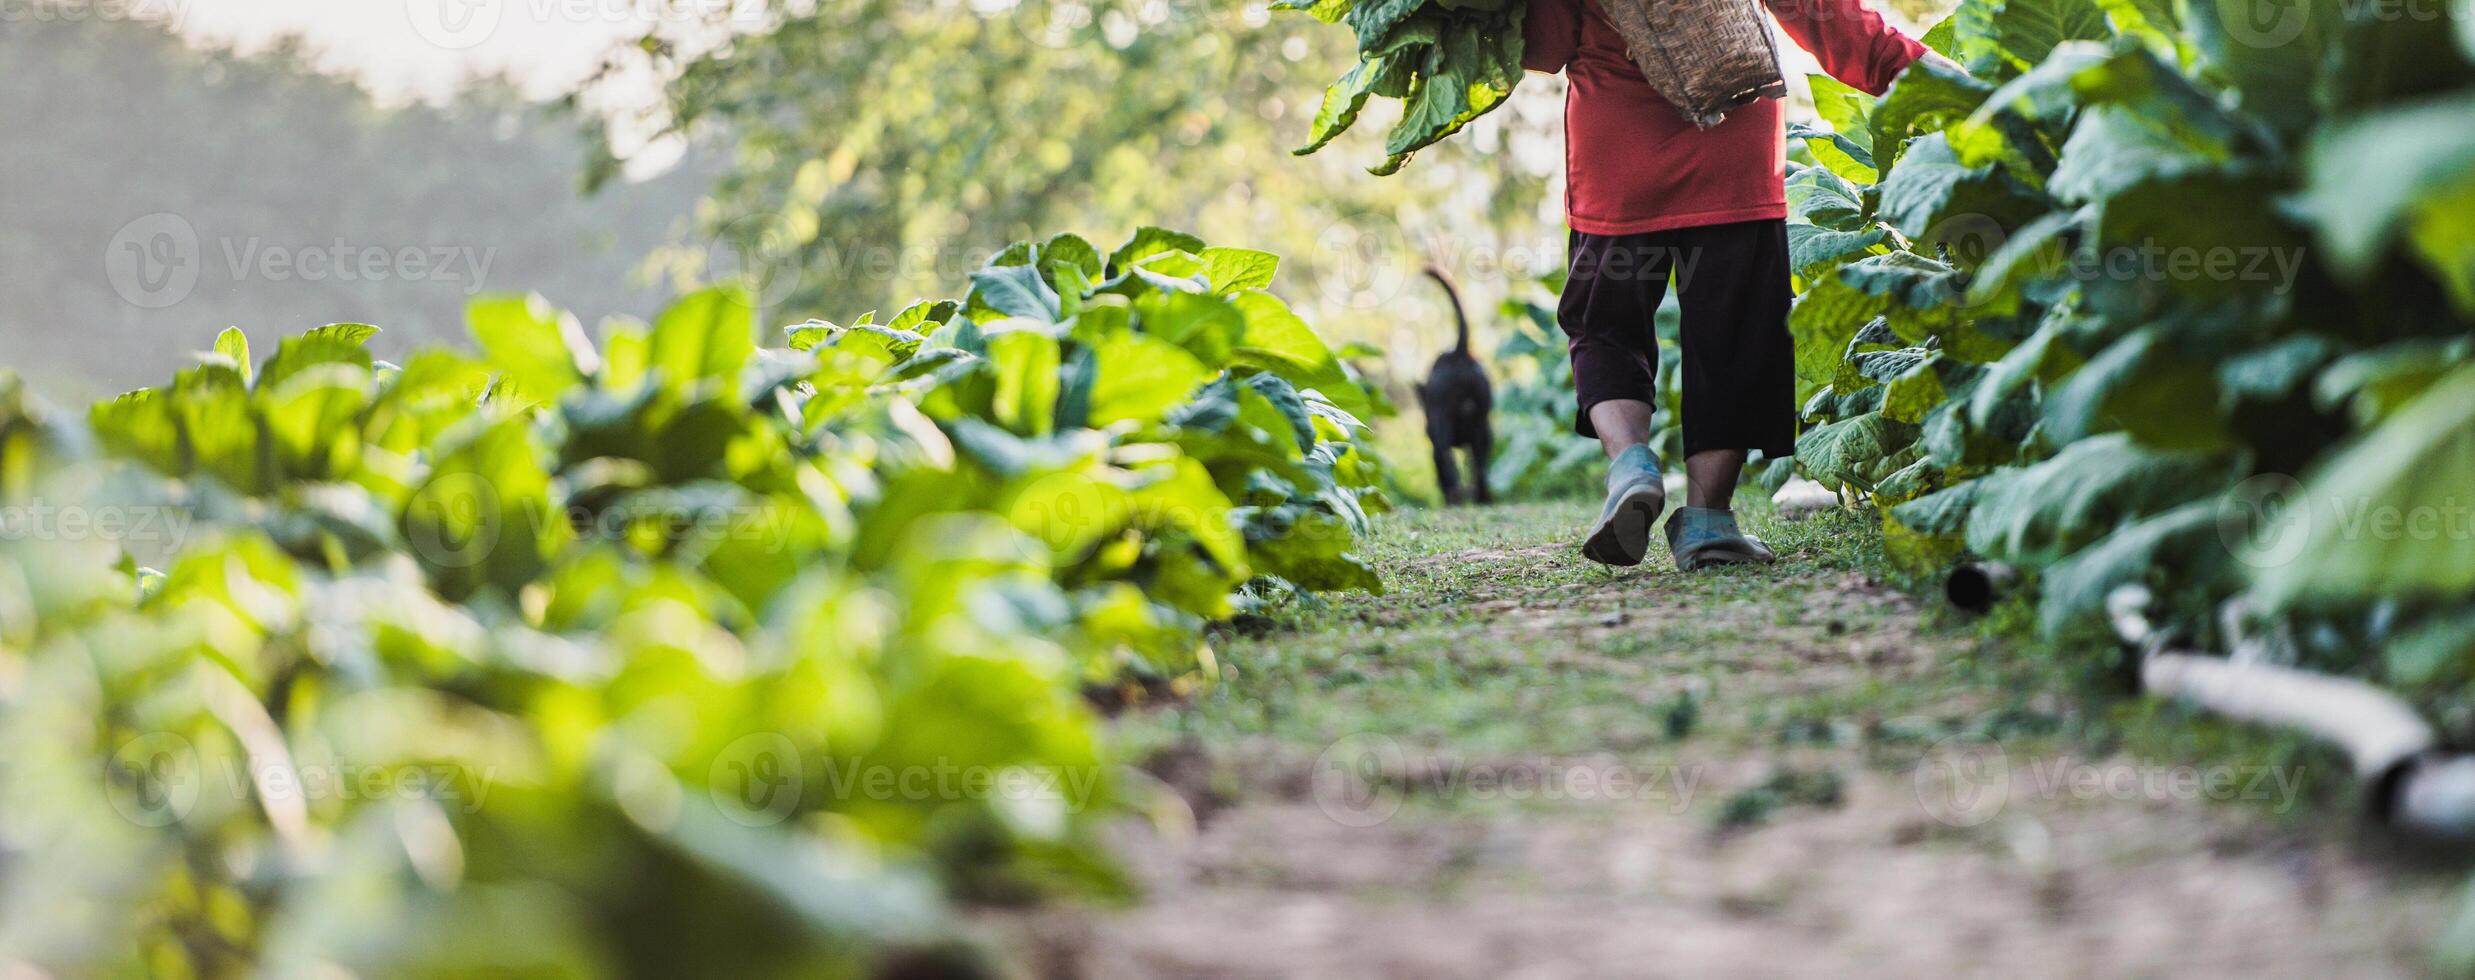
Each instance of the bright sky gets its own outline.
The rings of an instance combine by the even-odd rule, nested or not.
[[[476,73],[509,71],[537,95],[551,95],[590,72],[610,45],[643,32],[661,0],[125,0],[139,10],[169,11],[178,30],[193,38],[255,51],[285,33],[303,36],[324,54],[323,67],[358,77],[383,96],[436,98],[450,93],[458,81]]]

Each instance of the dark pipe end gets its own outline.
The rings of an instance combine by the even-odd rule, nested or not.
[[[1946,581],[1946,598],[1956,608],[1972,614],[1981,614],[1990,610],[2015,580],[2016,574],[2007,566],[1989,563],[1965,563],[1953,569]]]

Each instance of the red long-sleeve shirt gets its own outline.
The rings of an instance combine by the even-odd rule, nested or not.
[[[1570,84],[1567,99],[1568,222],[1575,231],[1615,235],[1785,217],[1785,140],[1780,101],[1766,98],[1732,111],[1719,126],[1698,130],[1653,89],[1626,53],[1623,40],[1594,0],[1531,0],[1526,17],[1526,69],[1548,73],[1566,72]],[[1815,55],[1826,72],[1845,83],[1878,96],[1926,48],[1891,27],[1860,0],[1766,0],[1769,8],[1795,42]]]

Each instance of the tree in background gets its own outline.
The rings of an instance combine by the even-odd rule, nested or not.
[[[1209,0],[823,1],[746,3],[700,18],[713,4],[679,4],[663,29],[614,54],[597,84],[620,87],[646,77],[665,79],[660,99],[638,111],[597,118],[604,150],[590,182],[605,185],[622,167],[611,145],[630,134],[715,149],[726,169],[696,213],[697,232],[654,261],[677,284],[752,274],[775,322],[894,309],[978,264],[994,249],[1047,228],[1077,228],[1106,239],[1142,223],[1192,228],[1206,237],[1240,238],[1288,257],[1291,300],[1332,334],[1413,351],[1446,337],[1450,315],[1413,277],[1430,257],[1458,268],[1486,309],[1513,284],[1563,260],[1548,179],[1560,169],[1559,109],[1548,81],[1531,87],[1532,101],[1432,153],[1412,175],[1379,180],[1356,170],[1348,154],[1292,158],[1316,110],[1314,80],[1333,73],[1351,53],[1296,18],[1272,18],[1261,4]]]
[[[194,48],[156,24],[91,16],[15,18],[0,33],[0,59],[10,80],[0,92],[0,170],[0,333],[8,342],[7,361],[57,401],[73,402],[165,375],[230,324],[283,333],[340,320],[382,325],[376,347],[389,356],[418,342],[460,339],[469,294],[481,290],[538,290],[587,316],[651,313],[666,296],[634,275],[642,257],[668,239],[707,181],[698,167],[584,200],[575,190],[582,151],[572,120],[493,81],[478,81],[449,106],[382,107],[354,83],[315,72],[308,52],[289,44],[253,58]],[[441,249],[488,259],[482,267],[423,268]],[[156,282],[133,281],[132,258],[155,263]],[[363,275],[359,259],[382,252],[384,277]]]

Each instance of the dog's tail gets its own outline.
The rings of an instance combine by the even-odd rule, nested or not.
[[[1455,283],[1439,265],[1429,264],[1424,272],[1440,285],[1446,293],[1456,318],[1457,328],[1455,353],[1466,354],[1470,353],[1470,326],[1463,303]]]

